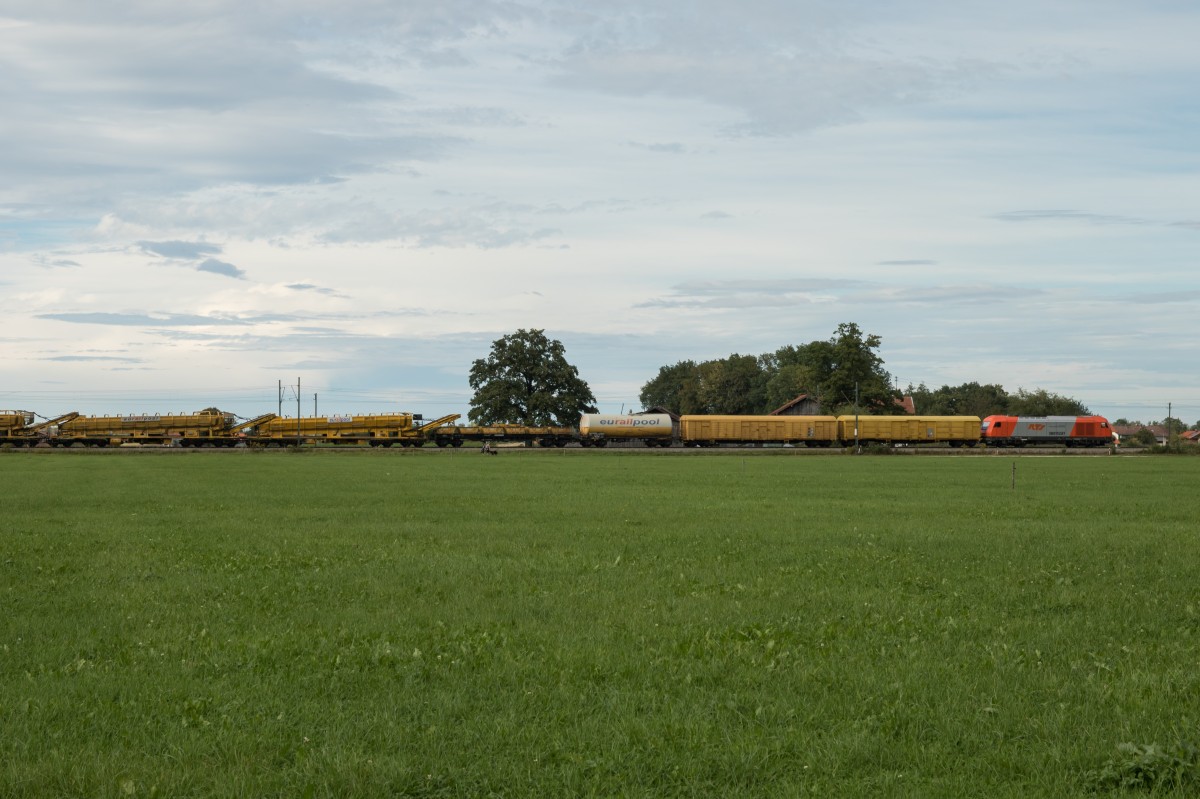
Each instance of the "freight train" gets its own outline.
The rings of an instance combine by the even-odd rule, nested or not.
[[[667,414],[582,414],[578,427],[503,424],[479,426],[454,424],[460,417],[454,413],[425,423],[421,415],[402,412],[381,414],[288,418],[269,413],[240,422],[235,415],[211,408],[192,414],[118,416],[85,416],[74,412],[35,423],[35,414],[25,411],[0,411],[0,446],[100,447],[135,445],[194,447],[274,447],[318,444],[381,447],[461,446],[465,442],[518,442],[558,448],[576,442],[583,447],[605,447],[611,442],[639,442],[647,447],[779,446],[832,447],[858,444],[971,446],[1019,447],[1044,444],[1072,447],[1100,447],[1117,443],[1108,421],[1100,416],[1061,417],[967,416],[849,416],[685,415],[676,419]]]

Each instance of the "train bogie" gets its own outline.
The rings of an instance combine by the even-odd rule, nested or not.
[[[1114,442],[1113,432],[1107,419],[1100,416],[1060,416],[1028,417],[993,415],[981,420],[981,439],[990,446],[1005,447],[1019,447],[1031,444],[1055,444],[1070,447],[1087,447],[1108,446]]]
[[[760,415],[737,416],[729,415],[685,415],[680,418],[680,439],[687,446],[715,446],[723,444],[803,444],[809,446],[831,446],[837,439],[837,419],[832,416],[782,416]]]
[[[838,417],[839,439],[846,445],[855,443],[910,444],[924,443],[957,446],[974,446],[980,439],[980,419],[976,416],[924,416],[902,415],[870,416],[843,415]]]

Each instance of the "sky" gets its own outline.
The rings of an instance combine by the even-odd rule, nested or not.
[[[172,413],[214,406],[248,417],[279,409],[310,414],[412,411],[429,418],[470,409],[469,367],[502,335],[533,327],[560,341],[606,413],[637,409],[639,389],[666,364],[764,352],[831,337],[843,321],[883,338],[879,353],[899,386],[985,383],[1062,393],[1113,419],[1200,419],[1200,47],[1200,5],[1182,0],[892,1],[755,0],[729,1],[351,0],[327,2],[0,0],[0,406],[52,413]]]

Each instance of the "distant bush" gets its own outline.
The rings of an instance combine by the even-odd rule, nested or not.
[[[1189,442],[1182,442],[1175,440],[1168,446],[1161,445],[1157,444],[1145,450],[1152,454],[1187,455],[1195,456],[1200,454],[1200,445]]]

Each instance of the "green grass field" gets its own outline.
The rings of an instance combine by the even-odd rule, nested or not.
[[[462,451],[406,453],[1,453],[0,618],[0,796],[764,797],[769,796],[1058,797],[1114,794],[1194,795],[1200,785],[1192,747],[1200,738],[1200,541],[1192,492],[1200,479],[1200,458],[654,456],[614,453],[505,453],[493,459]]]

